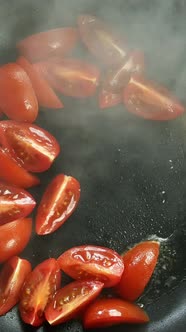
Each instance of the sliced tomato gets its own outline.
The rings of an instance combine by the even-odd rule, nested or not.
[[[27,192],[25,190],[8,185],[1,182],[0,183],[0,225],[10,222],[17,219],[23,218],[29,215],[35,207],[36,203],[32,196]]]
[[[141,324],[149,322],[149,317],[141,308],[136,305],[116,298],[110,299],[101,299],[97,300],[89,306],[85,313],[84,318],[83,324],[85,329],[94,328],[102,328],[124,323]]]
[[[122,103],[122,94],[120,93],[116,93],[109,91],[105,91],[107,90],[103,89],[100,91],[99,98],[99,105],[101,109],[109,108],[115,106],[116,106]]]
[[[8,120],[10,121],[0,121],[0,141],[4,148],[8,148],[10,155],[18,162],[20,166],[24,167],[27,171],[36,172],[41,172],[45,171],[49,169],[55,159],[58,155],[60,151],[60,147],[56,139],[47,131],[33,124],[21,123]]]
[[[160,246],[159,242],[147,241],[140,243],[124,254],[123,259],[124,264],[125,268],[120,282],[117,286],[117,291],[121,297],[130,301],[134,301],[142,294],[152,275],[156,266],[159,254]]]
[[[52,325],[57,325],[65,322],[70,319],[74,318],[80,312],[92,301],[98,296],[102,289],[104,284],[98,281],[76,281],[67,285],[63,288],[57,291],[51,303],[50,302],[45,311],[45,316],[48,322]]]
[[[104,287],[111,287],[117,284],[120,280],[124,269],[124,265],[121,257],[114,251],[108,248],[88,245],[80,246],[69,249],[58,258],[59,265],[62,270],[71,277],[75,279],[94,279],[102,281],[104,283]]]
[[[17,186],[21,188],[28,188],[39,184],[40,183],[39,179],[35,176],[27,172],[25,169],[18,165],[16,161],[12,159],[12,158],[8,152],[9,151],[1,148],[0,149],[0,179],[5,181],[10,184]]]
[[[61,280],[61,274],[56,259],[51,258],[44,261],[35,267],[33,271],[29,274],[22,289],[21,294],[21,298],[19,306],[21,317],[25,323],[29,324],[33,326],[40,326],[45,320],[44,311],[48,303],[52,300],[55,293],[60,286]]]
[[[27,74],[18,64],[14,63],[9,63],[0,67],[0,108],[10,119],[19,121],[28,122],[33,122],[36,120],[38,113],[38,104],[37,99],[30,80]]]
[[[1,226],[0,227],[0,263],[1,263],[16,255],[20,254],[24,249],[27,245],[30,239],[32,231],[32,219],[30,218],[26,218],[24,219],[19,219],[5,224]]]
[[[23,68],[29,77],[30,79],[36,95],[38,99],[39,105],[44,107],[58,109],[63,108],[63,104],[62,103],[54,91],[50,86],[46,80],[40,75],[38,73],[32,64],[29,63],[27,59],[22,56],[18,58],[16,62]]]
[[[118,36],[103,22],[97,18],[93,16],[87,15],[83,15],[78,18],[78,25],[80,33],[81,38],[84,43],[90,52],[94,55],[105,64],[110,64],[119,63],[126,58],[128,53],[128,49],[125,42]]]
[[[77,207],[80,197],[80,185],[78,181],[74,178],[70,176],[67,176],[63,174],[58,174],[52,181],[47,188],[43,196],[37,212],[36,219],[36,233],[40,235],[50,234],[56,230],[67,220]]]
[[[27,260],[14,256],[8,260],[2,268],[0,272],[0,315],[4,315],[6,313],[11,309],[18,303],[20,295],[20,292],[26,277],[31,271],[31,265]]]
[[[155,84],[140,77],[136,75],[131,78],[128,85],[124,90],[124,95],[123,100],[126,107],[128,111],[146,119],[155,120],[170,120],[175,118],[181,115],[185,110],[184,108],[175,97],[170,94],[165,88],[156,86]]]
[[[75,45],[78,39],[78,32],[76,28],[68,27],[63,28],[59,28],[50,30],[32,35],[24,39],[17,44],[17,47],[21,54],[27,58],[33,61],[41,59],[47,58],[52,55],[58,55],[63,56],[70,52]]]

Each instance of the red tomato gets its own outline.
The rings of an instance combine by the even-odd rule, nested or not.
[[[21,253],[24,249],[28,243],[30,239],[32,231],[32,219],[30,218],[24,219],[19,219],[6,224],[0,226],[0,263],[1,263],[12,257]]]
[[[146,119],[155,120],[168,120],[173,119],[181,115],[185,111],[184,108],[175,97],[171,96],[171,95],[165,88],[156,86],[152,83],[142,78],[137,76],[133,76],[130,80],[128,86],[124,90],[124,103],[128,111]]]
[[[2,146],[9,149],[9,154],[18,162],[20,166],[24,167],[27,171],[36,172],[41,172],[45,171],[50,168],[51,165],[60,152],[60,147],[57,141],[50,133],[43,129],[33,124],[21,123],[8,120],[10,121],[0,121],[0,139]]]
[[[128,50],[124,41],[119,39],[110,29],[110,28],[106,26],[104,22],[93,16],[87,15],[83,15],[78,18],[78,25],[80,33],[82,40],[90,52],[93,54],[105,64],[110,64],[119,63],[124,60],[127,56]]]
[[[14,63],[9,63],[0,67],[0,107],[7,116],[13,120],[21,121],[26,122],[33,122],[36,120],[38,113],[38,103],[33,89],[32,84],[27,74],[18,64]]]
[[[12,158],[8,153],[8,151],[1,148],[0,149],[0,179],[5,181],[10,184],[23,188],[28,188],[39,184],[40,183],[39,179],[35,176],[27,172],[25,169],[18,165],[16,161],[12,159]]]
[[[77,29],[71,27],[62,28],[54,29],[32,35],[24,39],[17,44],[17,47],[21,54],[31,60],[37,60],[47,58],[52,55],[58,55],[63,56],[70,52],[75,45],[79,37]]]
[[[99,105],[101,109],[109,108],[115,106],[116,106],[122,103],[122,94],[120,93],[116,93],[102,89],[100,92],[99,99]]]
[[[21,298],[19,308],[21,316],[24,322],[33,326],[41,326],[45,319],[44,315],[44,311],[48,303],[52,300],[55,293],[60,286],[61,280],[61,274],[56,259],[50,258],[39,264],[35,268],[28,276],[22,289],[21,294]]]
[[[80,184],[75,178],[61,174],[58,174],[52,181],[48,186],[43,196],[37,212],[36,219],[36,234],[41,235],[50,234],[56,230],[67,220],[77,207],[80,197]]]
[[[50,302],[45,311],[45,316],[47,320],[51,325],[55,325],[63,323],[70,319],[74,318],[86,306],[98,296],[102,289],[104,284],[98,281],[76,281],[67,285],[63,288],[57,291],[51,303]]]
[[[11,186],[8,185],[0,182],[0,225],[10,222],[17,219],[23,218],[29,215],[35,207],[36,203],[32,196],[29,193],[22,189]]]
[[[38,73],[32,64],[31,64],[23,57],[19,57],[16,62],[23,68],[29,77],[30,79],[35,92],[38,99],[39,105],[44,106],[42,107],[54,108],[58,109],[59,108],[63,108],[63,105],[60,100],[55,93],[46,80],[40,75]]]
[[[89,306],[85,313],[84,318],[84,325],[85,329],[94,328],[101,328],[119,324],[124,323],[140,324],[149,322],[149,317],[141,308],[136,305],[116,298],[110,299],[103,299],[97,300]]]
[[[160,244],[157,242],[151,241],[147,241],[139,244],[134,247],[123,255],[123,260],[125,268],[120,282],[117,287],[117,291],[121,297],[125,299],[130,301],[134,301],[142,294],[154,271],[157,261],[159,254]]]
[[[121,257],[114,251],[108,248],[101,247],[88,245],[82,246],[72,248],[68,250],[59,257],[58,260],[60,268],[67,274],[75,279],[95,279],[104,282],[104,287],[111,287],[117,284],[120,280],[124,269],[124,265]]]
[[[20,292],[26,277],[31,271],[31,265],[27,260],[14,256],[7,261],[3,267],[0,273],[0,315],[4,315],[6,313],[16,305],[19,300],[20,294]]]

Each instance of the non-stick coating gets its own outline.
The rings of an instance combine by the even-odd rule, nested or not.
[[[32,191],[38,201],[46,185],[56,174],[62,172],[74,176],[80,181],[82,189],[81,200],[78,209],[59,231],[46,237],[38,237],[33,233],[32,240],[22,255],[30,260],[34,266],[48,257],[56,257],[71,246],[89,243],[108,246],[120,252],[124,251],[126,247],[153,235],[165,238],[169,237],[168,242],[163,242],[160,262],[154,280],[142,301],[153,322],[146,326],[125,328],[128,331],[139,332],[184,332],[186,324],[186,285],[183,280],[186,274],[186,245],[185,241],[186,193],[186,162],[185,158],[186,146],[186,116],[168,123],[147,122],[127,113],[123,106],[103,111],[99,110],[97,101],[95,97],[88,100],[77,100],[63,97],[65,108],[61,111],[48,110],[40,113],[38,123],[56,136],[62,146],[62,152],[50,170],[41,176],[42,186]],[[61,26],[76,25],[76,16],[84,12],[97,15],[118,27],[133,48],[141,48],[145,51],[148,76],[166,85],[176,93],[186,105],[186,79],[185,30],[186,25],[184,1],[161,1],[133,1],[67,0],[59,1],[33,0],[28,1],[22,0],[10,1],[0,0],[0,58],[2,63],[14,60],[16,56],[14,45],[20,39],[35,32]],[[10,313],[0,319],[0,332],[12,332],[35,331],[31,327],[24,325],[20,320],[15,307]],[[80,322],[71,322],[55,328],[46,325],[37,330],[41,332],[52,331],[83,331]],[[123,326],[104,331],[124,331]]]

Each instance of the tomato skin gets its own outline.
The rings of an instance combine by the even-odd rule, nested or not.
[[[88,245],[80,246],[69,249],[58,258],[59,265],[62,270],[71,277],[75,279],[84,280],[94,279],[102,281],[104,283],[104,287],[111,287],[119,283],[122,274],[124,269],[124,265],[121,257],[114,251],[108,248]]]
[[[31,271],[31,264],[27,260],[14,256],[8,260],[2,268],[0,272],[0,315],[4,315],[6,313],[16,305],[19,300],[20,294],[20,292],[26,277]]]
[[[75,281],[58,290],[53,299],[52,302],[50,302],[45,311],[45,316],[50,325],[57,325],[65,322],[70,319],[74,318],[86,306],[98,296],[102,289],[104,284],[98,281]]]
[[[0,69],[0,107],[2,110],[10,119],[18,121],[29,122],[33,122],[36,120],[38,113],[38,104],[37,99],[30,80],[27,74],[18,64],[14,63],[10,63],[3,65]]]
[[[0,182],[0,225],[2,225],[8,223],[17,219],[23,218],[29,215],[35,207],[36,203],[32,196],[29,193],[22,189],[12,186]]]
[[[180,104],[178,100],[168,92],[165,88],[156,86],[154,83],[150,82],[139,76],[135,75],[130,80],[128,86],[124,89],[123,100],[125,106],[128,111],[146,119],[152,120],[165,121],[177,118],[179,116],[185,111],[184,107]]]
[[[123,257],[123,261],[125,266],[125,269],[121,278],[120,282],[117,286],[116,289],[119,295],[126,300],[130,301],[134,301],[142,294],[152,275],[156,266],[159,254],[160,246],[160,242],[148,241],[140,243],[125,253]]]
[[[52,300],[55,293],[60,286],[61,280],[61,274],[56,259],[51,258],[44,261],[35,267],[33,271],[28,275],[21,292],[21,297],[19,307],[21,317],[24,322],[33,326],[40,326],[45,320],[44,311],[48,303]]]
[[[62,28],[54,29],[32,35],[20,41],[17,45],[19,52],[27,58],[33,61],[46,58],[53,55],[58,55],[63,56],[70,52],[75,45],[78,39],[78,32],[76,28],[68,27]]]
[[[0,148],[0,179],[12,185],[19,186],[17,187],[24,188],[28,188],[39,184],[40,183],[39,179],[35,176],[27,172],[25,169],[18,165],[16,161],[12,159],[11,155],[7,152],[9,151],[2,148]]]
[[[118,105],[122,103],[122,94],[120,93],[116,93],[103,89],[100,91],[99,98],[99,107],[102,109],[113,107]]]
[[[141,324],[149,322],[149,318],[147,314],[139,307],[135,304],[122,300],[115,298],[110,299],[103,299],[97,300],[89,306],[85,313],[84,318],[83,324],[85,329],[94,328],[98,328],[107,327],[123,323]]]
[[[55,93],[46,80],[40,75],[38,73],[32,64],[27,61],[27,59],[22,56],[21,56],[17,59],[16,63],[20,65],[25,71],[29,77],[31,81],[33,87],[38,100],[39,104],[40,105],[44,107],[58,109],[63,108],[63,105],[60,100]]]
[[[74,178],[63,174],[58,174],[47,187],[45,192],[39,205],[36,217],[36,233],[39,235],[44,235],[52,233],[58,229],[71,215],[77,207],[80,197],[80,185],[78,181]]]
[[[9,120],[10,121],[0,121],[0,133],[1,137],[0,140],[2,145],[9,150],[9,154],[17,161],[19,165],[26,169],[27,171],[36,172],[41,172],[45,171],[50,168],[51,165],[60,152],[60,147],[56,139],[47,131],[35,125],[26,123],[21,123]]]
[[[13,256],[20,254],[24,249],[27,245],[30,239],[32,231],[32,219],[30,218],[22,218],[0,226],[0,263],[4,262]]]

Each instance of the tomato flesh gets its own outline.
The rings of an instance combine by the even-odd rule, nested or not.
[[[75,279],[94,279],[102,281],[104,283],[104,287],[111,287],[117,284],[120,280],[124,269],[124,265],[121,257],[114,251],[108,248],[86,245],[88,246],[81,246],[72,248],[68,250],[59,257],[58,260],[60,268],[67,274]]]
[[[20,295],[20,292],[26,277],[31,271],[31,265],[27,260],[14,256],[8,260],[2,268],[0,272],[0,315],[4,315],[6,313],[11,309],[18,303]]]
[[[52,181],[48,186],[43,196],[37,212],[36,219],[36,233],[40,235],[44,235],[52,233],[56,230],[69,218],[76,208],[78,204],[80,197],[80,185],[78,181],[74,178],[70,176],[67,176],[63,174],[58,174]]]
[[[116,106],[122,103],[122,94],[120,93],[116,93],[102,89],[99,95],[99,105],[101,109],[109,108],[115,106]]]
[[[20,314],[24,322],[33,326],[40,326],[45,320],[44,311],[47,305],[53,298],[54,294],[60,286],[61,280],[61,273],[58,267],[56,260],[52,258],[50,258],[39,264],[35,268],[28,276],[22,289],[21,294],[21,298],[19,306]]]

